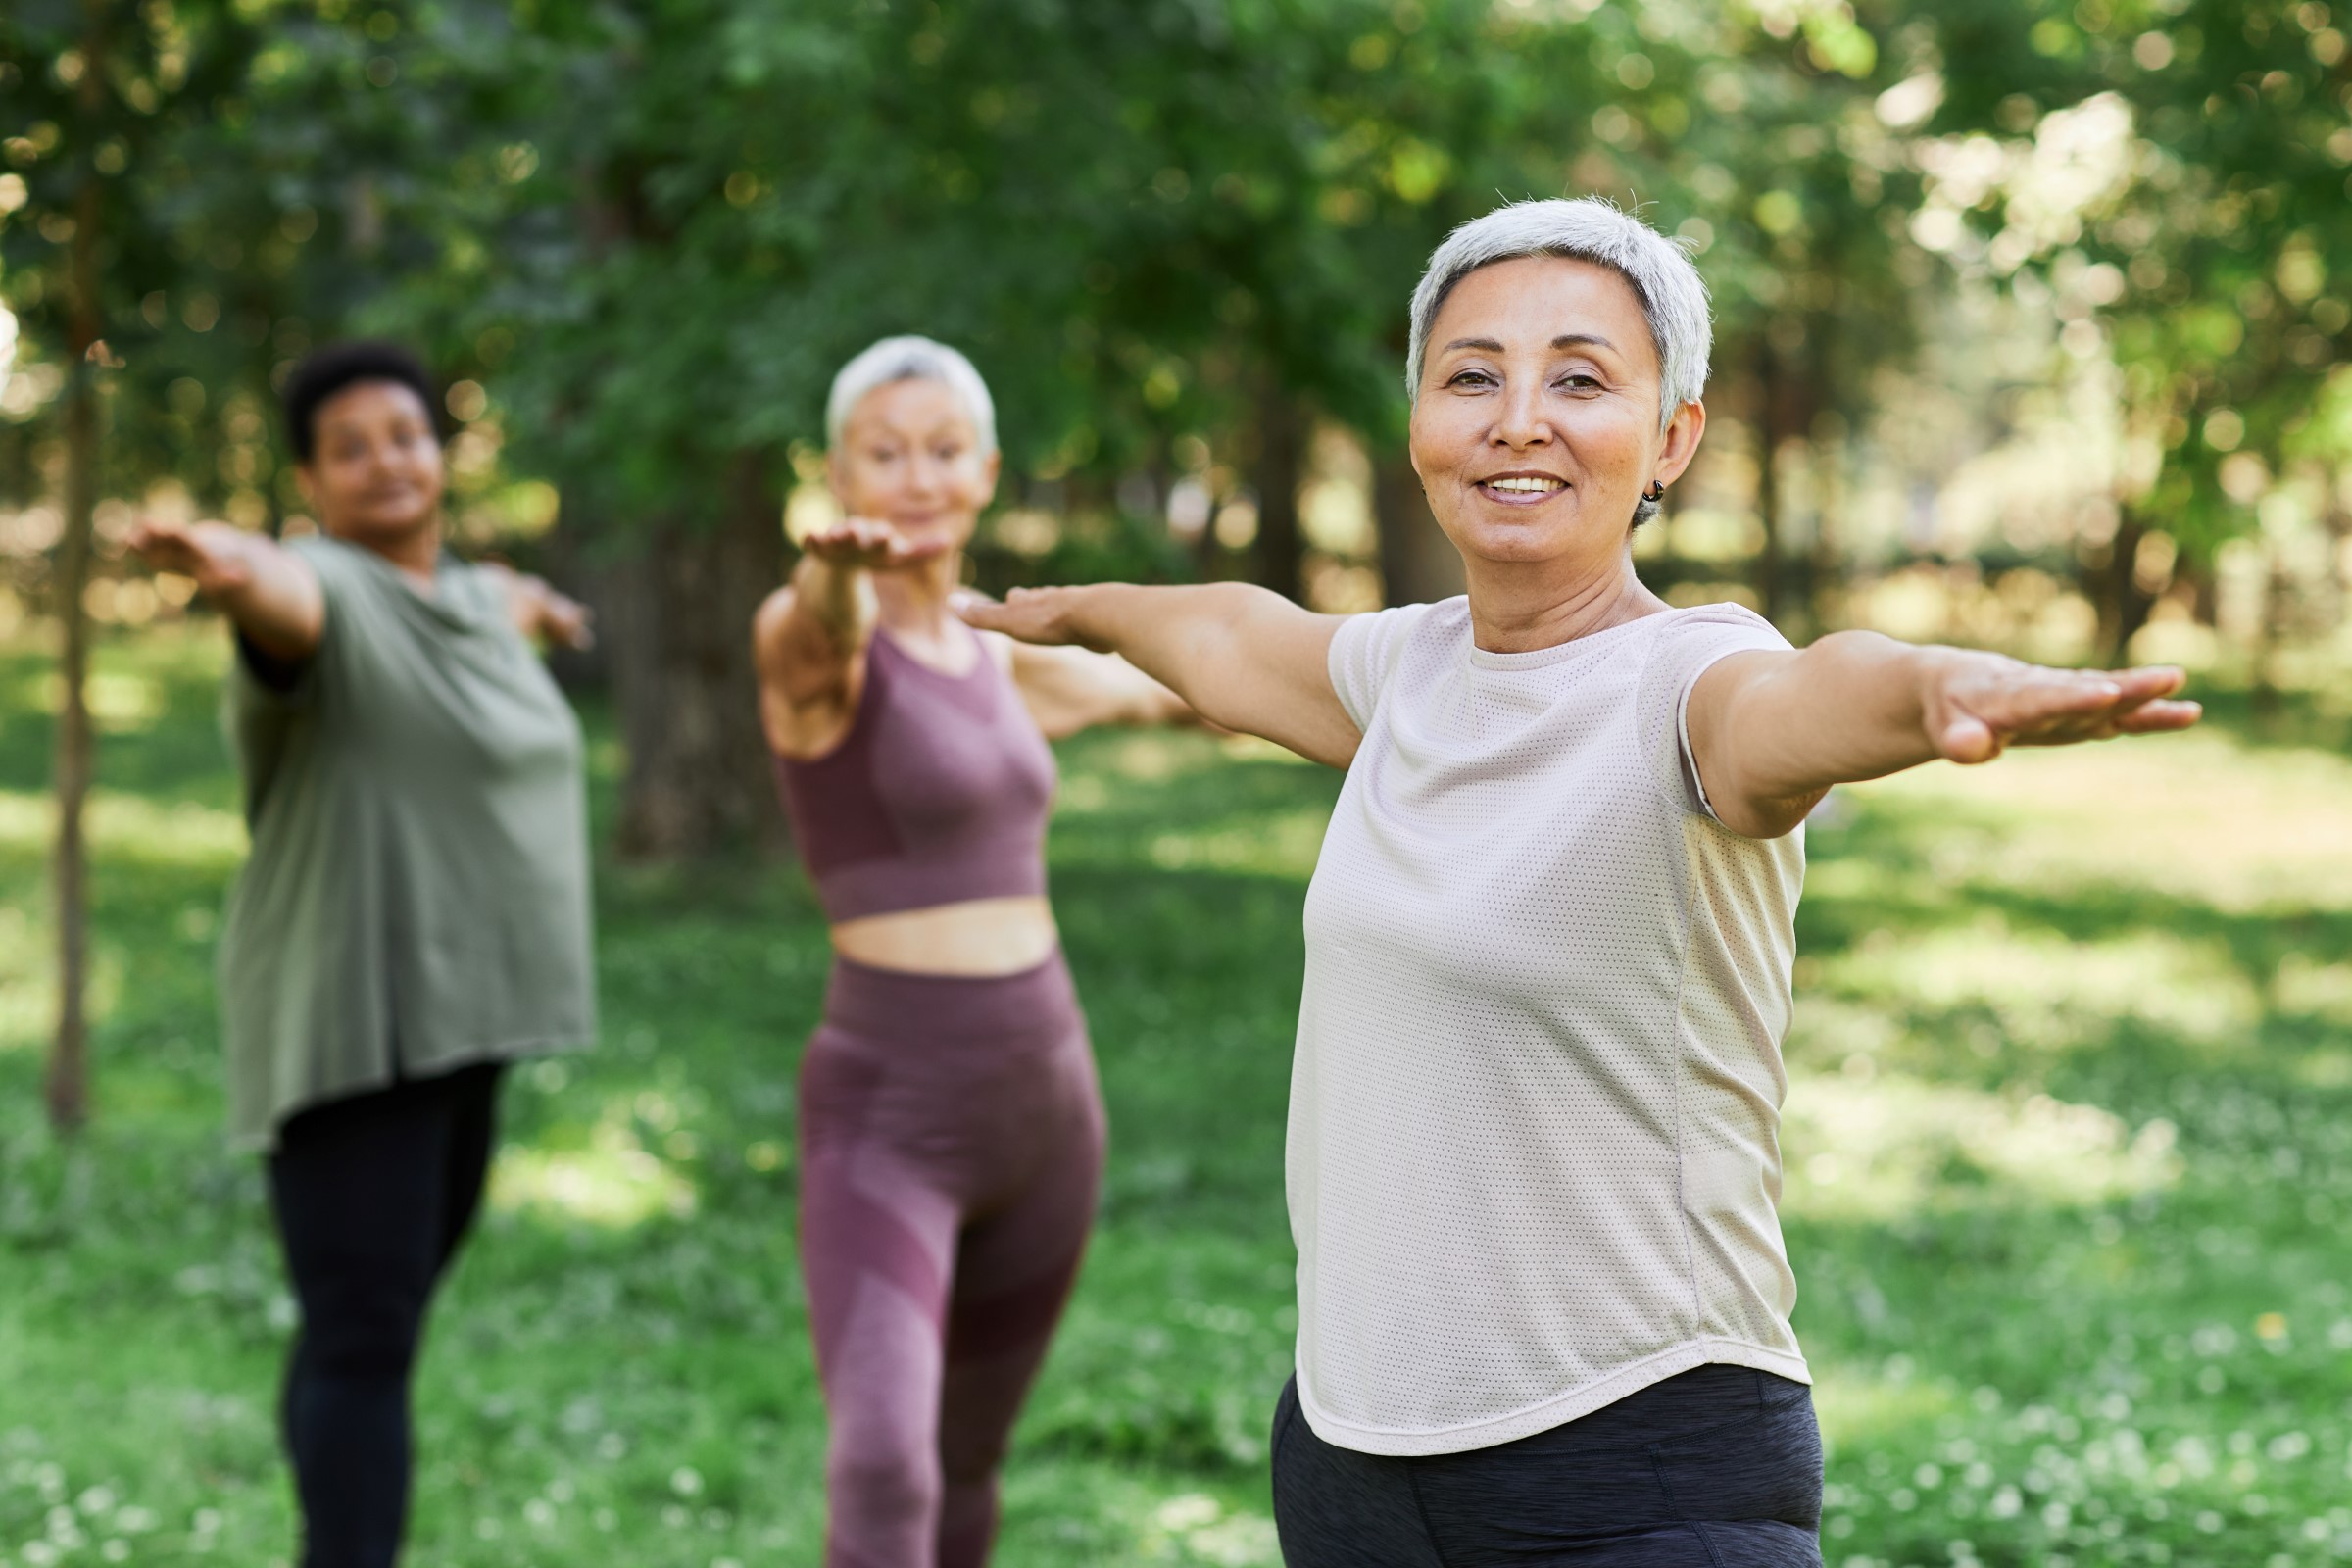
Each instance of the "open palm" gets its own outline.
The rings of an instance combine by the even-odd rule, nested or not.
[[[1972,653],[1958,656],[1931,702],[1926,724],[1942,757],[1964,763],[1990,761],[2010,745],[2044,746],[2183,729],[2197,723],[2202,709],[2194,702],[2169,700],[2183,685],[2184,673],[2175,666],[2153,666],[2118,671],[2069,670],[2038,666],[1996,655]]]

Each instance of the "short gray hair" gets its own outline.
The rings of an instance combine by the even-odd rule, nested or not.
[[[1583,260],[1617,271],[1630,284],[1645,315],[1662,371],[1661,429],[1683,406],[1700,399],[1710,366],[1711,318],[1707,288],[1683,245],[1603,199],[1522,200],[1455,227],[1433,254],[1412,298],[1407,398],[1417,402],[1426,351],[1439,310],[1455,285],[1473,270],[1502,262],[1538,255]]]
[[[841,445],[847,421],[859,402],[873,390],[904,380],[927,380],[943,384],[962,400],[974,424],[981,450],[992,454],[998,449],[993,401],[984,379],[963,353],[921,335],[903,335],[879,340],[843,366],[832,382],[826,406],[827,444],[835,449]]]

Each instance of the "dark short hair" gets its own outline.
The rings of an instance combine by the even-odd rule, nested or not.
[[[325,403],[352,386],[367,382],[390,382],[414,389],[439,429],[433,384],[418,358],[401,345],[377,341],[355,341],[329,345],[304,358],[288,379],[281,395],[289,441],[298,464],[309,464],[315,455],[317,415]]]

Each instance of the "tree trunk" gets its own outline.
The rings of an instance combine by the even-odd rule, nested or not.
[[[641,556],[612,572],[609,597],[612,685],[628,758],[618,837],[623,854],[640,858],[685,858],[784,839],[758,717],[757,682],[751,655],[751,625],[759,605],[783,579],[785,556],[780,500],[768,453],[739,453],[725,477],[721,512],[705,527],[674,516],[655,524]]]
[[[1391,606],[1433,602],[1464,592],[1464,569],[1461,557],[1440,528],[1430,509],[1424,488],[1405,452],[1396,452],[1376,458],[1373,475],[1373,504],[1385,602]]]
[[[2142,588],[2136,577],[2137,554],[2146,530],[2133,511],[2127,506],[2119,512],[2117,531],[2111,542],[2106,562],[2096,569],[2092,589],[2097,617],[2097,641],[2100,658],[2109,668],[2122,667],[2127,660],[2130,641],[2146,623],[2156,599]]]
[[[1753,430],[1756,443],[1756,514],[1763,537],[1753,567],[1752,587],[1762,615],[1777,624],[1786,607],[1781,494],[1778,450],[1787,416],[1785,401],[1788,395],[1779,360],[1767,336],[1759,340],[1755,373],[1756,403]]]
[[[1257,496],[1258,515],[1255,555],[1258,583],[1298,602],[1304,603],[1303,553],[1298,499],[1304,462],[1306,428],[1296,403],[1278,387],[1270,387],[1258,399],[1257,453],[1250,480]]]
[[[93,6],[77,106],[85,121],[77,138],[84,149],[70,256],[71,299],[68,314],[69,379],[63,413],[67,450],[63,532],[57,556],[53,610],[60,623],[63,693],[55,745],[54,779],[59,813],[55,858],[55,912],[58,940],[58,1023],[43,1091],[50,1122],[58,1131],[72,1133],[87,1123],[89,1111],[86,995],[88,935],[85,808],[92,772],[92,741],[86,699],[90,628],[85,604],[99,459],[98,374],[105,355],[97,256],[103,211],[97,173],[87,149],[96,143],[104,73],[102,14]]]

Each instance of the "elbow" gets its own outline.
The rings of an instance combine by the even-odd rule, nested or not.
[[[1803,823],[1828,792],[1827,786],[1796,795],[1765,800],[1740,799],[1718,805],[1715,817],[1723,826],[1743,837],[1767,841],[1785,837]]]

